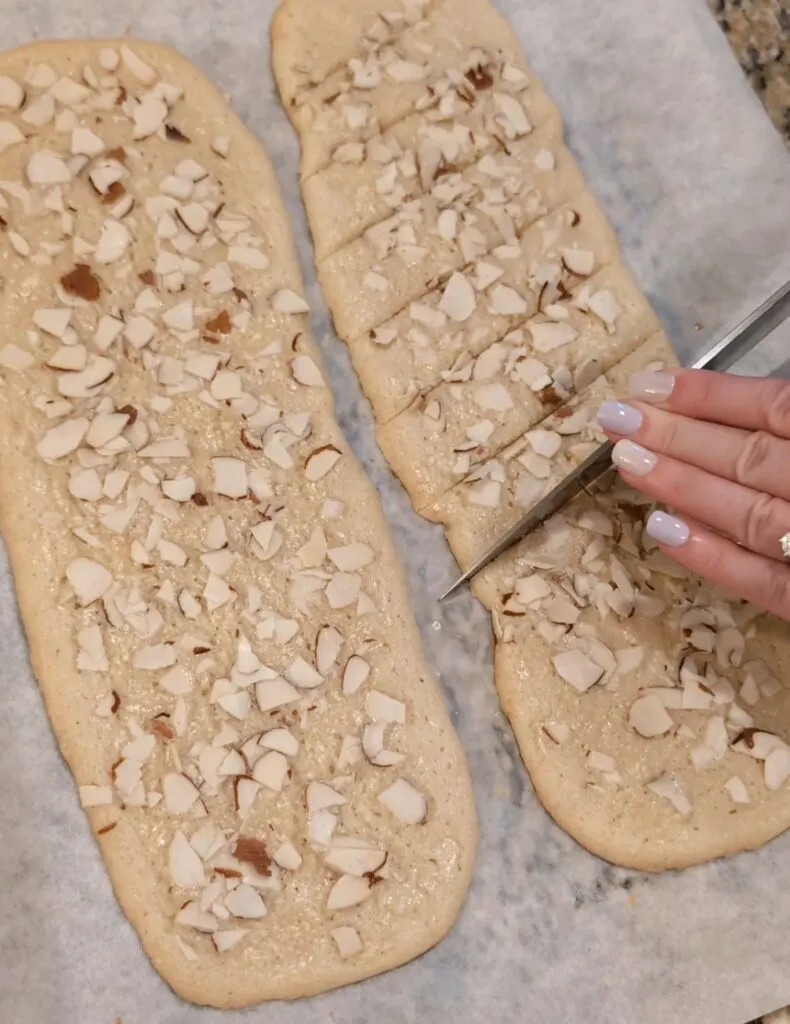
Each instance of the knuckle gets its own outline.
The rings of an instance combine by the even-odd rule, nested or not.
[[[681,421],[676,415],[665,414],[657,418],[648,418],[649,430],[649,435],[646,439],[653,449],[662,453],[671,455],[677,450],[678,432],[678,425]]]
[[[785,566],[777,565],[769,568],[761,582],[754,602],[766,610],[783,617],[790,615],[790,572]]]
[[[790,437],[790,382],[784,381],[771,382],[766,412],[766,421],[770,432],[777,436],[784,437]]]
[[[779,537],[781,531],[779,527],[781,520],[781,514],[784,503],[777,498],[766,494],[759,494],[751,504],[745,516],[740,542],[754,551],[763,551],[771,538]]]
[[[760,475],[760,471],[769,460],[773,444],[773,437],[764,431],[756,431],[750,435],[737,456],[734,468],[734,478],[736,482],[745,485],[749,485]]]

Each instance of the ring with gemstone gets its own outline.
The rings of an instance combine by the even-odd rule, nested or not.
[[[790,531],[780,538],[780,544],[783,556],[786,559],[790,559]]]

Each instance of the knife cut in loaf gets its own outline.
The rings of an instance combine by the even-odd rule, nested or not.
[[[487,0],[409,0],[381,3],[370,0],[286,0],[273,20],[273,65],[283,102],[302,142],[302,189],[316,252],[317,272],[335,323],[374,410],[380,447],[420,513],[442,525],[462,570],[603,440],[594,416],[601,399],[624,393],[633,370],[669,365],[675,358],[655,315],[623,264],[615,237],[563,141],[560,115],[531,70],[509,25]],[[651,870],[679,867],[760,845],[790,825],[786,780],[790,774],[790,693],[786,687],[790,650],[786,627],[693,577],[659,553],[643,530],[647,501],[606,479],[596,493],[579,499],[473,580],[472,590],[492,612],[495,637],[495,682],[539,798],[558,823],[592,852],[623,866]],[[336,38],[323,30],[329,18],[343,28]]]
[[[294,247],[269,158],[208,81],[175,52],[153,44],[126,41],[39,43],[0,56],[0,464],[0,519],[33,664],[57,738],[124,909],[163,978],[184,998],[222,1008],[308,995],[374,975],[419,955],[449,931],[469,885],[476,844],[476,822],[465,758],[422,654],[402,575],[376,494],[339,432],[322,359],[312,338]]]

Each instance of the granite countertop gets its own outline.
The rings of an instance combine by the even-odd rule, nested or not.
[[[774,124],[790,148],[790,0],[708,0],[708,4],[725,33],[746,75],[763,102]]]

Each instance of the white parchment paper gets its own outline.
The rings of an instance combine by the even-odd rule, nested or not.
[[[7,1024],[178,1024],[353,1024],[457,1021],[610,1024],[736,1024],[790,1001],[790,835],[760,851],[678,874],[648,877],[613,869],[585,853],[550,821],[535,799],[493,692],[488,617],[468,595],[440,610],[434,599],[455,569],[439,531],[416,518],[374,445],[370,417],[342,346],[332,335],[311,268],[310,246],[297,193],[297,143],[275,98],[268,63],[269,0],[0,0],[0,43],[10,47],[39,38],[131,33],[176,45],[228,93],[237,112],[260,137],[276,163],[299,243],[314,310],[314,327],[331,369],[341,424],[379,489],[405,563],[429,658],[440,677],[470,758],[482,827],[480,855],[470,898],[455,930],[436,950],[398,972],[307,1002],[224,1014],[181,1003],[152,970],[116,904],[69,775],[58,754],[28,662],[5,558],[0,554],[0,1019]],[[497,0],[515,24],[531,60],[565,114],[569,141],[620,236],[627,258],[685,358],[746,314],[790,275],[790,160],[701,0],[606,0]],[[747,368],[766,373],[790,356],[788,334],[777,333]]]

